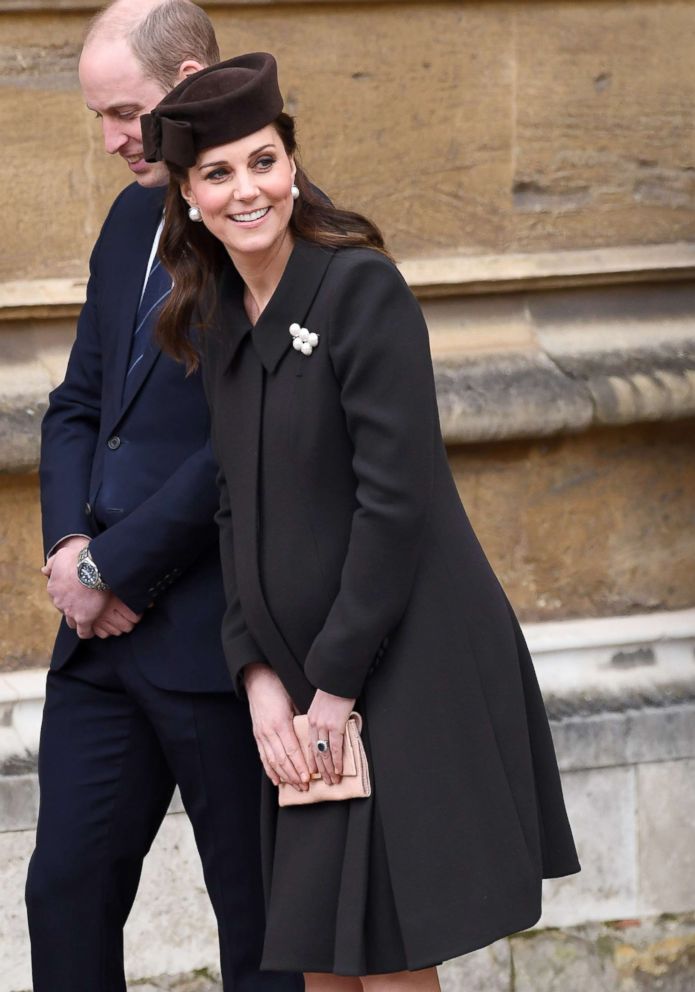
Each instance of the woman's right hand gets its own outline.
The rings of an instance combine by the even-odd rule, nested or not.
[[[244,684],[249,702],[254,735],[265,772],[276,787],[281,782],[288,782],[299,791],[307,791],[309,787],[310,772],[295,733],[292,720],[295,712],[291,699],[279,678],[267,664],[253,663],[243,668]]]

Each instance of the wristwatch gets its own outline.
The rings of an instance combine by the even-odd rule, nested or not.
[[[87,588],[99,591],[108,591],[109,587],[102,579],[97,566],[93,560],[89,550],[89,546],[85,546],[78,554],[77,563],[77,576],[79,581]]]

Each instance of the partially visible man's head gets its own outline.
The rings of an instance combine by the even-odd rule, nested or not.
[[[93,19],[88,29],[79,65],[80,84],[87,106],[101,119],[105,149],[111,154],[120,154],[139,183],[148,187],[161,185],[167,182],[167,171],[163,163],[148,164],[143,160],[140,116],[148,112],[185,76],[219,60],[219,51],[212,24],[203,10],[190,0],[114,0]]]

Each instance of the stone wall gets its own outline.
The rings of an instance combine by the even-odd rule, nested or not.
[[[612,0],[572,2],[347,2],[316,0],[312,3],[225,2],[206,5],[218,29],[223,55],[262,49],[277,53],[288,109],[298,117],[305,162],[315,179],[338,201],[372,214],[383,227],[399,258],[453,253],[488,254],[679,242],[691,237],[695,220],[695,174],[693,170],[695,79],[691,70],[695,8],[687,1]],[[3,149],[4,222],[13,234],[13,250],[0,263],[0,281],[80,276],[109,202],[125,182],[122,162],[105,163],[98,124],[84,108],[76,86],[75,65],[87,14],[95,4],[3,1],[0,59],[0,128],[5,138]]]

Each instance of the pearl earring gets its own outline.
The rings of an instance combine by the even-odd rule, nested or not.
[[[300,191],[298,187],[294,184],[291,187],[291,193],[292,197],[295,201],[299,198],[300,194]]]
[[[198,206],[191,205],[188,210],[188,215],[190,220],[194,222],[202,222],[202,215],[200,210]]]

